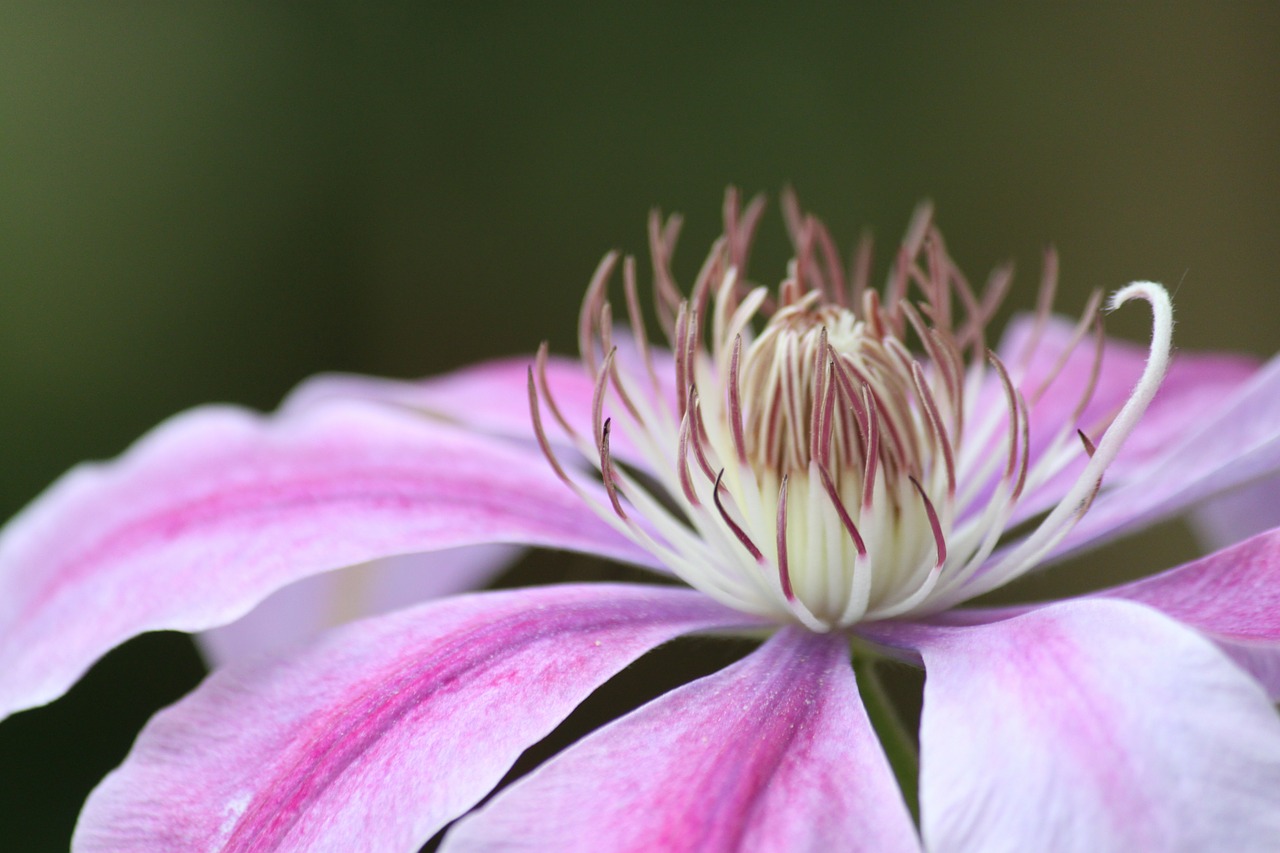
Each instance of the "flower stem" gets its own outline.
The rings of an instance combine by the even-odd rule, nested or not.
[[[876,670],[878,660],[875,655],[868,655],[858,648],[853,656],[853,666],[859,690],[870,721],[885,751],[886,756],[898,782],[905,802],[915,822],[919,825],[919,806],[918,791],[919,761],[917,747],[885,689]]]

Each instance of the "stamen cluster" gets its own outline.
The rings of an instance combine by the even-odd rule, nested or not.
[[[1155,318],[1151,359],[1132,397],[1109,422],[1090,426],[1103,435],[1097,445],[1075,426],[1095,390],[1102,354],[1101,293],[1093,294],[1057,367],[1030,388],[1025,374],[1052,306],[1057,264],[1052,250],[1046,256],[1034,334],[1017,364],[1007,365],[987,347],[986,329],[1012,281],[1011,269],[999,267],[978,293],[949,258],[928,206],[917,210],[881,291],[869,286],[873,244],[864,237],[847,271],[825,226],[784,195],[784,211],[796,254],[776,294],[745,279],[748,254],[764,205],[758,197],[744,208],[731,190],[724,207],[725,233],[712,248],[687,298],[676,286],[669,266],[681,219],[651,215],[649,232],[656,314],[671,346],[671,359],[648,346],[633,257],[620,264],[635,357],[620,356],[606,286],[619,264],[616,252],[602,260],[584,298],[579,330],[581,357],[596,381],[590,438],[563,418],[546,382],[546,346],[530,372],[530,401],[539,442],[558,473],[619,530],[653,552],[683,580],[734,607],[823,630],[940,609],[1005,582],[1036,564],[1083,514],[1100,487],[1102,472],[1160,384],[1168,357],[1171,310],[1162,287],[1140,282],[1114,294],[1111,308],[1135,296],[1151,301]],[[1093,335],[1091,377],[1067,421],[1046,425],[1053,433],[1033,454],[1031,412],[1073,350]],[[603,497],[581,473],[561,466],[541,418],[541,401],[599,474]],[[1054,504],[1029,537],[996,553],[1007,527]],[[634,463],[658,481],[647,483],[614,462],[612,444],[625,434]],[[1077,471],[1071,486],[1046,503],[1043,487],[1066,469]]]

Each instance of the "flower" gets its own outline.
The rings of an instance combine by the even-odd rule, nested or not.
[[[1172,306],[1160,285],[1137,282],[1111,296],[1111,308],[1140,298],[1152,306],[1152,340],[1146,351],[1102,337],[1099,296],[1073,324],[1050,315],[1056,264],[1049,254],[1039,307],[987,351],[987,326],[1011,279],[1003,268],[978,292],[956,270],[925,208],[913,220],[882,292],[868,287],[869,242],[846,275],[824,226],[784,199],[796,257],[776,294],[746,281],[747,257],[762,205],[728,194],[724,230],[686,299],[668,271],[679,220],[650,219],[657,313],[672,350],[647,344],[633,259],[620,263],[630,331],[617,330],[605,288],[619,261],[608,255],[588,289],[579,330],[586,374],[542,349],[535,359],[495,362],[421,384],[329,377],[306,384],[272,417],[212,406],[173,418],[113,463],[73,470],[9,524],[0,540],[0,713],[53,701],[108,649],[143,630],[202,630],[237,621],[276,590],[335,568],[450,548],[502,542],[576,550],[643,566],[674,583],[592,583],[456,595],[352,623],[254,660],[234,660],[145,727],[128,758],[90,795],[73,840],[77,850],[411,850],[459,817],[442,849],[737,850],[1263,850],[1280,838],[1280,718],[1280,529],[1150,578],[1070,600],[998,610],[959,606],[1037,566],[1235,488],[1266,482],[1280,470],[1280,366],[1214,355],[1171,358]],[[597,730],[474,810],[520,756],[602,683],[659,643],[693,632],[764,634],[763,645],[733,666],[673,691]],[[918,829],[866,709],[876,685],[850,668],[850,644],[864,669],[870,652],[924,664]]]

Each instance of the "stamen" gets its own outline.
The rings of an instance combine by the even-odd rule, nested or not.
[[[675,284],[670,269],[670,258],[682,224],[682,218],[676,213],[663,222],[660,214],[656,209],[651,212],[649,220],[649,241],[651,262],[653,270],[655,308],[659,323],[668,338],[673,337],[674,327],[673,322],[677,308],[684,300]]]
[[[688,323],[688,302],[681,302],[676,316],[673,346],[675,357],[675,367],[679,406],[679,414],[682,418],[686,411],[686,403],[685,398],[691,383],[686,373],[686,365],[687,349],[684,342]]]
[[[549,344],[545,341],[539,345],[535,359],[536,374],[542,397],[546,400],[548,407],[559,426],[572,438],[577,438],[577,433],[569,423],[560,410],[551,393],[546,371],[549,354]]]
[[[787,540],[787,509],[788,475],[784,474],[781,482],[778,501],[776,548],[777,546],[779,578],[784,597],[790,602],[795,600],[788,565]]]
[[[696,388],[691,388],[688,414],[690,425],[690,433],[695,456],[700,467],[709,480],[714,480],[714,471],[707,456],[703,440],[705,436],[705,426],[701,414],[701,409]]]
[[[611,348],[605,357],[605,361],[596,378],[592,400],[592,415],[593,435],[598,438],[603,432],[603,412],[605,393],[608,382],[609,374],[616,350]]]
[[[827,344],[827,331],[824,325],[819,332],[819,343],[814,352],[813,372],[815,383],[813,391],[813,403],[810,416],[809,454],[811,458],[822,458],[821,448],[824,434],[823,425],[823,417],[826,407],[825,403],[827,374],[825,367]]]
[[[969,313],[969,318],[961,332],[957,337],[957,347],[962,350],[968,346],[975,355],[987,349],[985,334],[988,325],[1006,296],[1013,280],[1014,271],[1012,264],[1003,264],[992,271],[984,288],[980,301],[974,304],[972,294],[966,298],[966,309]]]
[[[937,554],[936,567],[940,569],[946,563],[947,551],[946,542],[936,510],[922,486],[914,476],[909,476],[908,478],[918,493],[923,503],[934,539]]]
[[[1018,442],[1019,412],[1015,390],[1006,368],[1001,360],[994,351],[987,350],[988,359],[995,369],[1004,391],[1008,408],[1009,424],[1007,429],[1008,447],[1008,458],[1003,478],[1010,481],[1018,461]]]
[[[635,257],[627,255],[623,264],[623,283],[629,321],[641,361],[646,369],[656,396],[661,394],[661,388],[648,343],[648,335],[639,301],[636,279]]]
[[[532,422],[537,442],[544,455],[559,478],[567,484],[574,485],[570,479],[564,471],[551,447],[544,430],[539,408],[538,395],[535,385],[534,371],[531,366],[528,370],[528,398]]]
[[[1051,245],[1046,248],[1042,269],[1042,278],[1037,300],[1032,331],[1027,340],[1022,352],[1019,356],[1020,370],[1024,371],[1040,342],[1051,311],[1056,292],[1058,277],[1058,259],[1055,248]]]
[[[867,439],[868,449],[866,455],[862,504],[864,510],[871,509],[880,452],[879,442],[880,426],[880,419],[874,396],[871,392],[870,387],[864,383],[862,389],[863,403],[867,413]]]
[[[1021,457],[1018,478],[1010,500],[1017,501],[1021,495],[1026,484],[1030,462],[1030,417],[1029,404],[1020,392],[1016,396],[1018,406],[1019,424],[1019,437],[1021,448]]]
[[[1087,455],[1091,458],[1093,457],[1096,451],[1096,446],[1083,431],[1084,430],[1077,429],[1077,434],[1083,445]]]
[[[596,367],[596,349],[594,343],[594,321],[598,317],[603,303],[605,287],[616,265],[618,258],[618,251],[609,251],[597,266],[593,274],[582,304],[579,321],[579,349],[588,368],[594,371]]]
[[[744,465],[747,460],[747,454],[744,433],[739,374],[742,343],[742,338],[739,334],[735,336],[731,358],[728,382],[729,414],[732,438],[739,462]]]
[[[632,417],[639,428],[644,428],[645,419],[636,405],[626,390],[618,368],[616,356],[617,347],[611,343],[611,336],[602,336],[602,340],[609,346],[609,356],[606,360],[606,366],[604,371],[608,376],[611,384],[617,393],[619,399]]]
[[[1161,285],[1151,282],[1135,282],[1113,294],[1107,307],[1110,311],[1135,298],[1145,299],[1152,307],[1152,338],[1145,367],[1130,396],[1098,443],[1090,459],[1072,487],[1036,529],[997,563],[966,586],[963,597],[968,598],[1001,585],[1036,563],[1064,538],[1092,501],[1100,486],[1102,474],[1118,453],[1123,443],[1157,392],[1166,372],[1171,354],[1172,306],[1167,292]]]
[[[1053,367],[1030,396],[1029,401],[1033,407],[1053,383],[1061,372],[1078,345],[1089,326],[1095,322],[1095,318],[1101,301],[1102,293],[1099,289],[1091,292],[1085,309],[1068,342],[1060,354]]]
[[[826,226],[803,212],[790,189],[781,201],[795,253],[779,289],[751,285],[745,268],[763,206],[731,189],[724,199],[724,235],[707,254],[686,299],[675,285],[670,261],[681,220],[652,212],[648,224],[657,316],[674,356],[675,401],[647,339],[634,258],[621,258],[623,287],[637,359],[619,357],[607,289],[620,255],[609,252],[593,274],[579,315],[578,340],[593,380],[590,437],[572,430],[551,393],[546,344],[526,373],[536,443],[555,471],[609,526],[656,554],[682,578],[729,605],[823,631],[846,627],[859,620],[932,612],[1006,582],[1055,548],[1102,489],[1103,474],[1152,397],[1168,365],[1172,317],[1167,295],[1159,286],[1140,282],[1115,294],[1110,307],[1141,297],[1153,305],[1152,348],[1141,379],[1101,433],[1089,422],[1102,364],[1101,293],[1095,293],[1059,351],[1043,354],[1057,278],[1057,256],[1047,250],[1036,313],[1017,364],[987,349],[987,327],[1009,287],[1012,267],[997,267],[978,291],[955,265],[926,205],[918,207],[880,290],[869,287],[872,246],[865,234],[847,269]],[[1058,411],[1075,410],[1031,445],[1031,410],[1065,372],[1088,381]],[[1041,511],[1068,465],[1079,472],[1062,499],[1024,539],[996,552],[1009,523]],[[600,471],[560,465],[540,409],[544,402],[576,447]],[[611,448],[615,420],[641,465],[657,479],[658,487],[615,462]],[[773,536],[777,564],[755,572],[775,558],[760,549]],[[1088,333],[1094,335],[1093,353],[1078,349]],[[1025,490],[1035,493],[1032,504],[1019,505]]]
[[[813,217],[809,217],[816,240],[822,251],[831,302],[843,307],[847,307],[846,296],[847,289],[840,258],[833,239],[825,225],[819,220]]]
[[[744,531],[728,514],[719,496],[724,472],[721,468],[713,487],[713,501],[723,520],[738,540],[757,562],[764,562],[763,554],[755,545]]]
[[[678,440],[677,467],[678,476],[682,491],[692,506],[700,506],[700,502],[693,488],[689,470],[688,457],[690,426],[690,416],[687,410],[681,421]]]
[[[610,452],[610,437],[611,419],[607,419],[604,423],[600,441],[599,450],[603,483],[615,511],[621,519],[627,520],[627,516],[622,507],[619,499],[615,472],[613,468]]]
[[[740,270],[745,270],[749,261],[751,248],[754,243],[754,238],[765,209],[765,199],[763,195],[756,195],[748,203],[742,214],[739,232],[743,247],[741,255],[734,265]]]
[[[859,557],[865,557],[867,553],[865,543],[841,498],[828,471],[824,465],[817,465],[822,484],[842,524],[854,545]]]
[[[923,404],[927,417],[926,419],[935,441],[942,453],[945,467],[948,497],[954,497],[956,483],[954,457],[949,438],[942,424],[934,398],[924,378],[922,369],[918,362],[912,362],[912,375],[919,398]]]

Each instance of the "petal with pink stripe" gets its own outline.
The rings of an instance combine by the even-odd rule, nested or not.
[[[585,738],[501,794],[450,831],[442,850],[452,853],[507,850],[606,851],[789,851],[918,851],[919,841],[889,766],[862,707],[850,665],[846,638],[787,628],[739,663],[667,694]]]
[[[348,625],[283,658],[220,670],[184,700],[160,713],[144,728],[127,759],[89,797],[72,842],[74,850],[148,853],[177,850],[216,850],[222,853],[298,850],[385,853],[414,851],[450,820],[476,803],[498,782],[525,748],[547,735],[587,694],[644,652],[682,633],[741,624],[744,618],[691,591],[633,585],[558,586],[458,597]]]
[[[492,544],[386,558],[344,569],[312,575],[272,593],[249,613],[232,623],[197,634],[196,641],[206,659],[215,667],[240,659],[278,653],[339,624],[483,587],[525,552],[518,546]]]
[[[1280,833],[1280,718],[1263,690],[1205,638],[1154,610],[1126,601],[1094,599],[1066,602],[995,623],[961,628],[889,626],[882,630],[918,648],[927,669],[921,735],[921,826],[930,851],[1130,851],[1273,850]]]
[[[1093,394],[1077,419],[1071,419],[1089,383],[1095,347],[1089,335],[1070,350],[1075,322],[1051,315],[1037,336],[1035,318],[1024,315],[1013,320],[1000,344],[999,356],[1012,369],[1021,392],[1032,400],[1052,376],[1048,391],[1039,396],[1031,410],[1031,460],[1037,460],[1061,425],[1082,429],[1095,441],[1132,392],[1145,364],[1148,348],[1115,338],[1105,340],[1101,368]],[[1257,359],[1232,354],[1180,352],[1176,352],[1158,393],[1126,441],[1124,447],[1107,472],[1107,483],[1115,484],[1153,464],[1167,461],[1166,453],[1208,414],[1219,410],[1260,370]],[[1051,506],[1078,473],[1086,458],[1081,444],[1072,436],[1067,449],[1078,454],[1078,462],[1025,497],[1014,519],[1015,523]],[[990,405],[1003,406],[1003,392],[994,381],[983,392]]]
[[[533,433],[527,393],[528,370],[535,364],[534,356],[517,356],[468,366],[445,375],[418,380],[397,380],[351,374],[324,374],[308,378],[290,393],[281,407],[287,412],[337,399],[360,400],[407,408],[498,436],[533,441]],[[616,328],[612,336],[627,378],[640,380],[629,385],[635,399],[672,408],[676,397],[673,357],[666,349],[650,347],[645,349],[654,366],[655,389],[632,335]],[[545,366],[546,384],[569,425],[579,432],[590,433],[595,383],[580,360],[550,355]],[[637,464],[643,461],[626,434],[613,435],[612,451],[620,457]],[[610,394],[605,402],[606,416],[616,400]],[[560,437],[553,418],[551,440]]]
[[[1057,557],[1114,537],[1128,530],[1163,518],[1230,489],[1280,473],[1280,358],[1273,359],[1246,382],[1226,401],[1212,410],[1193,410],[1186,437],[1170,434],[1159,464],[1148,465],[1124,479],[1115,489],[1104,489],[1089,511],[1055,551]]]
[[[1280,529],[1275,529],[1203,558],[1143,580],[1101,592],[1099,596],[1133,600],[1152,606],[1180,621],[1204,632],[1264,684],[1272,696],[1280,699]]]
[[[236,620],[277,588],[311,574],[389,556],[482,543],[511,542],[580,550],[647,565],[653,559],[601,522],[556,478],[540,455],[402,412],[346,401],[268,419],[234,408],[211,407],[182,414],[159,427],[115,463],[79,467],[58,481],[0,533],[0,715],[56,699],[104,652],[139,632],[159,629],[202,630]]]

